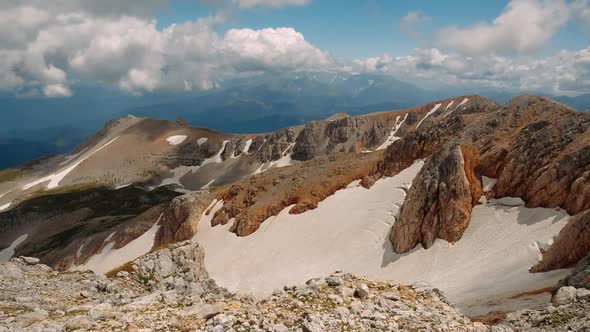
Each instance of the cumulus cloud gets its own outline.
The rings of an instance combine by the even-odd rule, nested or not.
[[[491,24],[483,22],[467,28],[449,27],[442,29],[438,35],[438,40],[442,46],[466,53],[473,54],[483,54],[487,53],[508,54],[513,53],[526,54],[540,50],[572,16],[574,5],[563,0],[511,0],[501,15],[494,20]],[[578,1],[579,5],[587,0]]]
[[[394,57],[388,55],[356,60],[355,63],[357,71],[387,74],[409,81],[425,85],[438,86],[464,86],[469,87],[476,86],[500,89],[552,92],[556,94],[590,92],[590,48],[577,51],[563,51],[555,55],[542,59],[520,57],[516,59],[495,55],[466,56],[459,53],[447,53],[435,48],[430,49],[416,49],[410,56]]]
[[[307,42],[303,35],[291,28],[254,30],[250,29],[231,29],[221,36],[214,30],[217,24],[225,21],[225,11],[221,11],[218,15],[202,18],[195,21],[172,25],[162,30],[157,29],[156,21],[129,14],[142,11],[131,5],[140,1],[131,1],[124,7],[108,12],[102,6],[92,7],[93,0],[77,2],[62,0],[64,8],[71,8],[71,12],[55,12],[43,5],[36,6],[37,2],[31,1],[22,6],[16,6],[0,11],[0,88],[12,89],[24,86],[39,86],[46,96],[66,96],[71,95],[68,85],[73,81],[85,79],[111,85],[134,94],[162,90],[206,89],[215,86],[216,82],[232,76],[263,71],[282,71],[311,69],[327,66],[333,61],[329,55]],[[158,1],[152,0],[149,7],[158,5]]]

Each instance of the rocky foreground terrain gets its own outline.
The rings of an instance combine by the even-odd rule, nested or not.
[[[47,157],[0,173],[0,264],[0,322],[5,330],[74,330],[323,331],[406,330],[475,331],[584,330],[588,324],[588,258],[590,242],[590,116],[543,97],[521,95],[502,105],[478,96],[462,96],[407,109],[354,117],[343,115],[269,133],[233,135],[190,126],[185,122],[129,117],[112,121],[69,155]],[[461,310],[477,317],[466,318],[436,289],[411,284],[423,279],[443,290]],[[578,264],[577,268],[554,288],[552,304],[545,306],[548,289]],[[366,280],[341,272],[321,279],[338,269],[388,282]],[[109,275],[73,271],[90,269]]]
[[[586,258],[556,290],[551,304],[542,310],[524,310],[503,315],[489,325],[471,320],[460,313],[439,290],[423,285],[403,285],[392,282],[371,281],[338,271],[325,278],[312,279],[302,286],[287,286],[274,292],[272,296],[261,300],[232,294],[214,284],[203,267],[203,253],[198,244],[187,241],[149,254],[111,273],[109,277],[88,272],[58,272],[30,257],[19,257],[0,265],[0,331],[162,331],[304,331],[308,332],[329,331],[589,331],[590,323],[590,257]],[[485,317],[479,320],[489,323]]]

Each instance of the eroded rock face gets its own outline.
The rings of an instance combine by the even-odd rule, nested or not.
[[[425,248],[431,247],[437,237],[450,242],[455,242],[460,239],[469,223],[472,208],[477,202],[482,193],[481,183],[474,172],[477,161],[477,153],[472,147],[452,145],[444,148],[429,158],[413,183],[402,207],[399,218],[394,224],[390,239],[396,252],[403,253],[413,249],[417,244],[421,244]]]
[[[160,222],[161,226],[155,238],[155,247],[160,247],[168,244],[191,239],[195,233],[196,227],[199,220],[206,207],[210,203],[211,199],[210,195],[208,191],[197,191],[191,193],[176,197],[162,215]]]
[[[573,217],[561,231],[555,239],[554,242],[544,254],[543,252],[542,260],[531,269],[531,272],[542,272],[564,268],[570,268],[574,266],[583,258],[590,253],[590,209]]]
[[[172,290],[184,295],[200,296],[209,292],[219,293],[220,290],[209,276],[204,266],[204,253],[201,247],[197,243],[189,241],[183,241],[175,244],[167,248],[150,253],[138,259],[133,262],[133,271],[132,276],[136,276],[148,286],[152,291],[157,290],[163,291]]]

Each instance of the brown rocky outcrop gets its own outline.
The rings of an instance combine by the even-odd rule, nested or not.
[[[542,260],[531,269],[531,272],[542,272],[564,268],[570,268],[576,265],[579,261],[590,253],[590,210],[586,210],[573,217],[568,223],[560,232],[553,243],[545,253],[543,253]]]
[[[403,253],[413,249],[417,244],[421,244],[425,248],[430,248],[437,237],[450,242],[456,242],[461,238],[469,223],[472,208],[477,202],[482,193],[481,183],[474,172],[477,162],[477,153],[473,147],[454,145],[449,145],[427,159],[422,169],[414,180],[403,205],[398,219],[394,224],[390,239],[396,252]]]
[[[217,200],[224,200],[224,205],[214,215],[211,222],[213,226],[228,223],[232,218],[234,220],[230,230],[240,236],[246,236],[256,231],[262,222],[278,213],[286,207],[293,205],[288,213],[297,214],[315,208],[317,204],[336,191],[345,187],[355,180],[360,180],[368,187],[373,179],[368,175],[374,173],[382,155],[381,153],[367,154],[340,153],[329,156],[320,157],[289,167],[272,169],[261,174],[239,181],[226,190],[216,195]]]
[[[161,227],[156,235],[154,247],[162,247],[169,244],[190,239],[195,235],[197,224],[202,214],[212,199],[209,191],[197,191],[174,198],[169,206],[163,213],[160,219],[160,223]]]

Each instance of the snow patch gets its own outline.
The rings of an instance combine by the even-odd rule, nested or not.
[[[174,135],[176,136],[171,136],[166,139],[170,145],[176,145],[180,144],[186,140],[187,136],[185,135]]]
[[[156,186],[148,188],[151,190],[157,187],[163,186],[171,184],[177,184],[181,186],[180,179],[182,177],[189,173],[189,172],[194,173],[202,167],[208,164],[216,163],[220,163],[223,161],[221,157],[224,151],[229,140],[225,140],[221,148],[216,155],[206,159],[200,165],[196,166],[186,166],[182,165],[170,170],[173,174],[173,176],[169,178],[163,179],[162,183]]]
[[[443,115],[443,119],[451,114],[461,106],[467,103],[469,99],[468,98],[464,98],[461,103],[460,103],[453,109],[451,109],[451,111],[447,112]],[[448,110],[448,107],[447,108]]]
[[[101,146],[101,147],[90,153],[85,156],[69,167],[57,173],[52,174],[47,176],[25,185],[21,188],[24,190],[30,189],[36,185],[49,181],[49,182],[46,188],[51,189],[57,187],[64,177],[68,175],[72,171],[80,164],[90,157],[94,154],[98,152],[119,138],[120,137],[115,137],[105,144]]]
[[[14,241],[12,243],[9,247],[2,250],[0,250],[0,263],[4,263],[10,260],[14,254],[15,249],[18,245],[24,241],[25,241],[28,236],[28,234],[24,234],[20,236]]]
[[[447,110],[454,104],[454,100],[453,100],[446,106],[445,110]]]
[[[487,176],[482,176],[482,183],[484,192],[488,192],[492,191],[497,182],[497,179],[493,178],[485,177]]]
[[[87,149],[85,147],[84,149],[77,153],[73,155],[69,156],[64,156],[65,160],[58,165],[61,166],[65,165],[82,153]]]
[[[82,251],[84,247],[84,243],[82,244],[81,244],[77,251],[75,256],[76,258],[77,259],[81,257]]]
[[[457,109],[468,102],[469,100],[468,98],[464,98],[462,101],[456,108]]]
[[[208,138],[206,137],[201,137],[203,138],[199,138],[197,141],[197,143],[199,146],[207,142],[208,140]]]
[[[253,141],[254,140],[250,139],[248,140],[247,140],[243,150],[243,154],[246,154],[247,155],[251,145]]]
[[[206,189],[210,187],[213,183],[216,180],[214,179],[210,181],[206,184],[199,189]]]
[[[123,247],[118,249],[113,249],[114,242],[111,242],[112,234],[104,241],[107,243],[100,252],[89,258],[86,263],[72,267],[71,270],[83,271],[90,270],[94,271],[96,273],[104,274],[126,263],[134,260],[150,251],[154,244],[155,237],[160,226],[158,224],[162,216],[162,213],[160,216],[151,228],[143,234]]]
[[[393,143],[402,138],[396,136],[397,133],[405,121],[406,121],[408,114],[407,112],[406,114],[401,122],[399,122],[400,115],[396,117],[396,123],[391,132],[389,136],[385,142],[379,146],[376,150],[381,150],[385,149]]]
[[[427,118],[434,113],[440,108],[442,104],[438,103],[440,104],[436,104],[424,117],[418,124],[416,127],[417,130],[426,118]]]
[[[0,211],[3,211],[7,209],[11,206],[12,202],[10,202],[3,205],[0,205]]]
[[[268,170],[272,168],[277,168],[289,166],[294,164],[294,162],[291,157],[292,153],[288,153],[288,152],[295,144],[295,142],[292,143],[290,143],[288,147],[282,152],[281,156],[282,157],[277,160],[269,162],[267,166],[265,167],[266,164],[262,164],[252,175],[258,174]]]
[[[285,285],[303,284],[309,279],[328,275],[334,271],[341,270],[370,278],[407,283],[425,282],[443,290],[450,300],[471,313],[490,310],[487,300],[491,298],[512,303],[510,297],[523,291],[542,288],[555,284],[568,270],[532,274],[527,270],[537,262],[538,253],[529,245],[535,241],[545,242],[558,234],[570,217],[564,212],[551,209],[501,206],[492,204],[479,205],[474,208],[470,224],[461,240],[453,245],[438,239],[428,251],[419,246],[409,253],[401,255],[394,253],[389,238],[390,231],[406,193],[401,188],[412,182],[424,163],[419,161],[395,176],[378,180],[370,189],[354,187],[341,190],[319,203],[317,208],[298,215],[290,215],[288,206],[276,216],[267,219],[256,232],[246,237],[237,237],[229,231],[232,223],[222,226],[211,227],[211,218],[224,202],[216,202],[210,215],[202,215],[195,238],[204,248],[206,269],[219,285],[233,291],[264,296]]]

